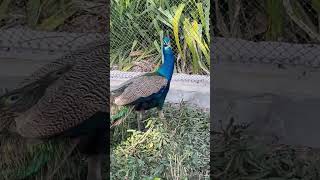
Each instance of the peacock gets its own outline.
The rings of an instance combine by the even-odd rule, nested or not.
[[[72,138],[82,153],[88,155],[88,165],[87,180],[102,180],[101,169],[102,157],[109,152],[108,146],[109,142],[109,121],[110,117],[109,112],[109,62],[108,64],[109,54],[108,41],[104,40],[90,44],[55,61],[46,65],[35,72],[23,81],[18,88],[8,92],[0,97],[0,132],[9,131],[25,138],[39,140],[43,141],[51,139],[62,138]]]
[[[174,53],[170,43],[170,38],[167,36],[163,38],[163,45],[162,49],[164,62],[155,72],[146,73],[142,75],[133,78],[123,83],[117,88],[111,92],[111,103],[121,107],[127,107],[122,109],[112,117],[114,122],[126,113],[128,112],[128,106],[138,112],[137,124],[140,131],[142,130],[142,120],[144,112],[152,108],[157,108],[160,119],[164,119],[163,107],[167,94],[169,90],[172,77],[174,69],[175,59]]]

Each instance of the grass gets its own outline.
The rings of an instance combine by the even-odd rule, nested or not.
[[[213,169],[215,179],[232,180],[253,180],[257,179],[266,180],[283,180],[281,179],[296,180],[300,179],[311,180],[320,179],[320,152],[319,150],[306,147],[297,147],[274,143],[267,143],[260,140],[248,132],[247,125],[235,125],[232,120],[228,126],[228,127],[212,134],[212,141],[214,149],[212,151],[212,171]]]
[[[177,180],[184,179],[209,179],[209,114],[183,104],[177,105],[167,104],[165,108],[165,120],[158,119],[155,110],[151,110],[147,115],[146,121],[148,129],[145,133],[136,131],[136,121],[133,113],[123,124],[116,127],[111,133],[112,140],[111,163],[111,179],[141,179],[146,180],[173,179]],[[211,133],[211,141],[213,148],[211,152],[211,166],[215,179],[232,180],[279,180],[283,179],[296,180],[300,179],[309,180],[320,179],[320,150],[311,148],[291,146],[282,144],[263,142],[248,131],[248,125],[238,125],[231,120],[227,128],[221,128]],[[71,144],[67,141],[61,142],[49,142],[45,144],[33,145],[28,144],[18,137],[1,135],[0,158],[0,175],[4,180],[15,179],[29,175],[25,180],[34,179],[39,180],[44,178],[55,169],[61,160],[62,155],[66,153]],[[75,151],[65,164],[59,169],[55,177],[56,179],[85,178],[86,170],[85,157]],[[102,176],[107,177],[105,168]]]
[[[165,120],[161,120],[157,118],[150,118],[146,119],[148,130],[144,133],[136,131],[136,121],[134,116],[130,116],[121,126],[115,128],[112,134],[113,145],[111,159],[111,178],[114,179],[140,179],[157,179],[155,178],[180,180],[181,179],[209,179],[209,115],[196,108],[191,108],[182,104],[178,106],[169,105],[165,107]],[[148,116],[153,117],[157,117],[156,111],[151,111]]]
[[[209,167],[209,119],[208,114],[197,109],[182,105],[166,105],[165,110],[166,120],[162,121],[152,117],[157,117],[156,112],[153,110],[148,113],[149,118],[147,119],[149,130],[146,132],[136,132],[136,122],[133,114],[122,124],[116,127],[111,133],[112,142],[111,161],[111,179],[118,179],[150,179],[157,180],[157,178],[166,179],[208,179]],[[57,168],[63,156],[67,153],[72,144],[67,140],[63,141],[51,141],[40,144],[30,144],[23,139],[12,135],[0,135],[0,175],[1,179],[6,180],[16,179],[35,180],[45,179],[49,175]],[[82,155],[76,150],[61,167],[57,172],[53,179],[65,180],[68,179],[86,179],[86,157]],[[107,177],[107,169],[103,169],[103,177]]]
[[[39,144],[29,144],[26,140],[14,135],[1,135],[0,138],[1,145],[0,148],[0,175],[1,179],[6,180],[18,179],[31,180],[38,180],[45,179],[50,176],[54,169],[56,169],[64,156],[68,151],[71,145],[68,140],[60,141],[51,141]],[[58,170],[54,177],[62,180],[70,178],[82,179],[86,177],[86,167],[85,158],[76,150],[69,158],[67,162]]]

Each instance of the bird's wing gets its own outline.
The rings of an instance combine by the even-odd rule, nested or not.
[[[153,72],[149,73],[145,73],[141,75],[136,76],[122,83],[115,89],[111,91],[110,98],[110,103],[113,104],[114,104],[115,98],[122,94],[126,88],[134,82],[136,81],[140,81],[139,79],[144,76],[150,76],[157,75]]]
[[[94,50],[90,50],[84,55],[79,57],[76,63],[73,63],[71,69],[66,72],[63,76],[59,76],[59,73],[49,77],[60,77],[54,83],[49,85],[45,90],[45,92],[37,102],[31,107],[19,114],[14,120],[16,124],[16,131],[22,136],[30,138],[37,138],[50,137],[54,135],[60,134],[71,128],[77,127],[98,112],[109,112],[108,103],[109,105],[109,77],[108,70],[106,66],[109,56],[108,57],[109,50],[104,46],[100,46]]]
[[[102,45],[106,45],[106,40],[102,40],[102,41],[95,42],[87,44],[72,52],[68,53],[65,55],[56,60],[45,65],[38,69],[29,76],[24,79],[19,85],[21,87],[42,79],[49,74],[47,73],[59,71],[64,68],[68,66],[71,66],[77,63],[77,60],[82,57],[87,55],[89,51],[94,51],[97,47],[98,46]]]
[[[116,97],[117,96],[118,96],[131,84],[135,81],[143,76],[147,75],[145,74],[141,75],[139,75],[128,80],[120,84],[119,87],[111,91],[111,95]]]
[[[0,97],[0,132],[8,128],[13,125],[14,119],[14,114],[18,114],[30,108],[37,103],[37,102],[44,94],[47,88],[71,69],[71,66],[66,66],[51,71],[46,74],[40,79],[31,82],[20,88],[15,89],[8,92]]]
[[[120,106],[129,104],[142,97],[147,97],[158,92],[167,85],[167,79],[161,76],[155,75],[146,75],[136,78],[130,82],[119,96],[115,97],[114,102],[115,104]]]

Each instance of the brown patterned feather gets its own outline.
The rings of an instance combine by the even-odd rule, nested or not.
[[[114,102],[116,105],[121,106],[129,104],[133,102],[141,97],[147,97],[157,92],[162,88],[167,85],[168,80],[161,76],[141,76],[134,79],[135,80],[130,80],[130,83],[126,83],[127,87],[124,90],[119,96],[115,97]]]
[[[77,61],[88,54],[88,52],[93,51],[94,51],[97,46],[102,46],[100,45],[106,44],[107,40],[102,40],[100,41],[87,44],[77,50],[73,52],[71,52],[56,60],[55,61],[45,65],[34,72],[20,83],[20,87],[24,86],[35,81],[39,80],[45,76],[50,72],[55,71],[64,67],[68,65],[71,65],[77,63]]]
[[[76,54],[72,63],[72,68],[59,79],[49,86],[41,99],[29,109],[19,115],[15,120],[18,133],[23,136],[31,138],[38,138],[49,137],[61,133],[70,128],[77,126],[97,112],[109,112],[108,108],[109,98],[108,94],[109,90],[109,76],[107,58],[108,60],[109,52],[105,45],[98,45],[95,49],[90,49],[80,55]],[[38,74],[45,74],[45,70],[51,65],[47,65],[43,70],[39,70],[33,75],[31,77],[29,82],[35,81],[42,77]],[[63,64],[69,64],[65,62],[60,64],[61,60],[59,60],[50,67],[55,67],[54,69]]]

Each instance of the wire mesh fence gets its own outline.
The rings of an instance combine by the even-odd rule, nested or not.
[[[209,74],[210,57],[209,52],[209,22],[210,0],[163,0],[159,1],[153,0],[111,0],[111,65],[116,69],[122,70],[145,71],[149,71],[157,66],[161,61],[161,50],[162,36],[170,35],[177,59],[177,64],[176,69],[178,72],[199,74]]]
[[[20,81],[42,66],[60,58],[68,53],[81,48],[85,48],[90,44],[96,41],[106,40],[107,28],[110,16],[108,10],[109,5],[108,0],[79,1],[69,0],[60,0],[56,1],[48,0],[0,0],[0,89],[11,89],[16,88]],[[0,91],[0,95],[4,93]]]
[[[213,40],[213,52],[212,57],[215,63],[222,61],[229,61],[253,63],[260,63],[288,65],[298,65],[312,67],[320,67],[320,5],[319,1],[303,0],[267,0],[261,1],[255,0],[251,1],[231,0],[215,0],[212,4],[212,32],[214,36]]]
[[[108,21],[108,12],[106,12],[108,5],[108,0],[79,1],[63,0],[56,1],[46,0],[42,1],[34,0],[12,0],[10,1],[4,0],[0,2],[1,11],[0,16],[0,46],[2,51],[7,51],[10,49],[23,49],[34,52],[39,51],[48,51],[52,53],[56,51],[67,51],[74,50],[81,46],[101,38],[106,34],[106,29]]]

